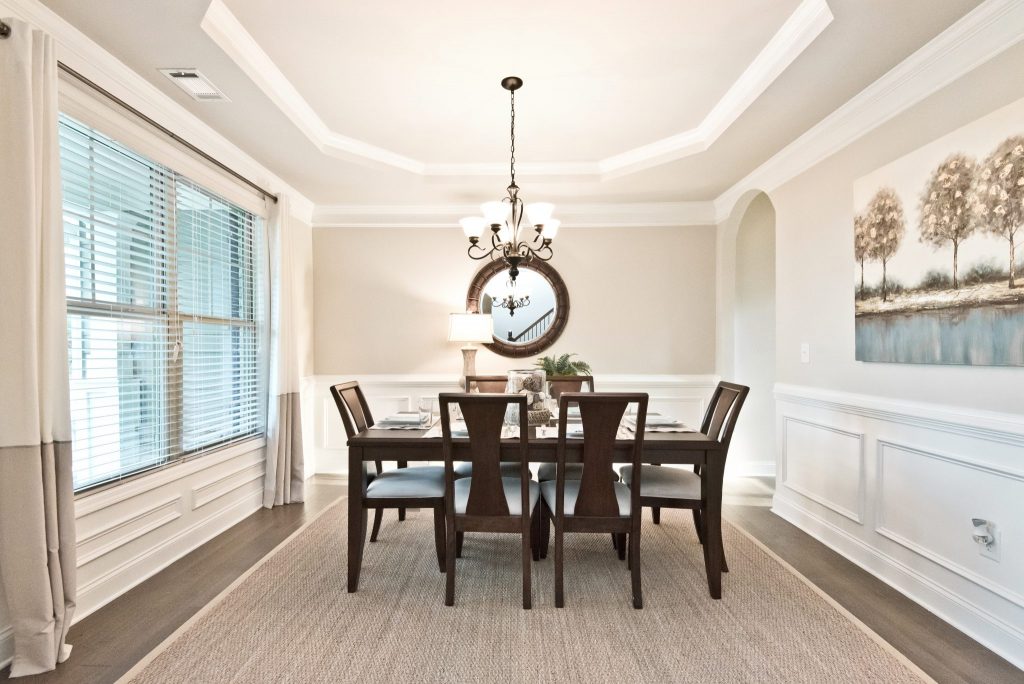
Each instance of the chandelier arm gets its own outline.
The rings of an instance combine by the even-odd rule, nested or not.
[[[533,251],[533,256],[542,261],[549,261],[553,256],[553,251],[549,245],[544,245],[539,249]]]
[[[493,254],[493,250],[486,250],[486,248],[482,247],[477,244],[471,244],[467,251],[467,255],[472,259],[476,260],[480,260],[485,258]],[[480,254],[478,256],[474,256],[473,252],[474,248],[479,250]]]

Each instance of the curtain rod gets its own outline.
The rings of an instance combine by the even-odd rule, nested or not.
[[[266,198],[270,198],[275,203],[279,202],[277,196],[258,185],[173,132],[153,119],[62,62],[58,61],[59,69],[78,80],[133,114],[189,150],[259,193]],[[7,39],[11,33],[11,26],[0,20],[0,39]]]
[[[99,85],[65,64],[58,61],[59,69],[93,89],[100,94],[109,99],[199,156],[276,203],[278,199],[276,195],[258,185],[186,140]],[[0,36],[4,29],[0,25]]]

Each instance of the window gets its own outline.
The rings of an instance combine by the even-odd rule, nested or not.
[[[260,218],[203,189],[187,178],[140,155],[65,115],[60,115],[60,138],[75,490],[81,490],[263,433],[263,392],[261,352],[262,306]]]

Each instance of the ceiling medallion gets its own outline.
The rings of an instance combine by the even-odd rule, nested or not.
[[[486,202],[480,206],[484,217],[477,216],[461,218],[460,224],[471,245],[466,253],[472,258],[478,260],[489,257],[493,260],[500,258],[508,265],[510,280],[514,283],[519,271],[519,266],[535,258],[547,262],[553,255],[551,244],[557,233],[561,221],[551,217],[554,209],[554,204],[542,202],[524,205],[518,195],[519,189],[515,181],[515,91],[523,85],[522,79],[512,76],[502,79],[501,86],[511,93],[511,150],[510,169],[511,181],[507,189],[507,197],[499,201]],[[480,244],[482,235],[488,226],[491,230],[489,246]],[[524,209],[528,220],[527,226],[520,232]],[[528,231],[531,225],[534,232]]]

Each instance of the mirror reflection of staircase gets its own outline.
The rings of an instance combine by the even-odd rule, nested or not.
[[[526,343],[541,337],[551,324],[554,318],[554,308],[551,308],[524,328],[518,335],[514,335],[512,330],[508,330],[508,341],[513,342]]]

